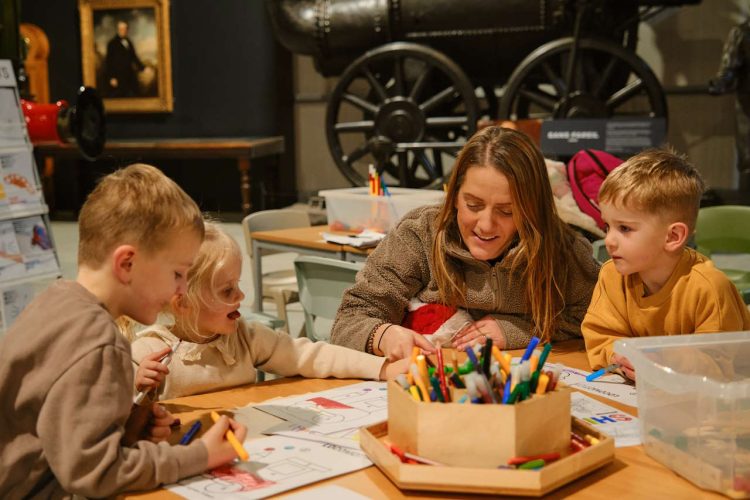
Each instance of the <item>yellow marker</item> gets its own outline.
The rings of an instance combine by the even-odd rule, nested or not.
[[[546,392],[546,388],[549,382],[549,377],[545,374],[540,374],[539,377],[536,390],[536,394],[543,394]]]
[[[244,461],[249,461],[249,455],[237,438],[231,429],[228,429],[225,434],[227,439],[234,449],[240,459]],[[210,415],[215,424],[220,418],[220,415],[215,411],[211,411]]]
[[[410,385],[409,390],[412,396],[415,401],[420,402],[421,400],[418,389],[415,385]]]
[[[497,360],[505,374],[508,375],[510,374],[510,363],[512,356],[507,353],[503,354],[496,345],[492,345],[492,353],[493,357]]]
[[[416,359],[419,354],[420,354],[421,350],[418,346],[414,346],[412,352],[410,361],[410,365],[416,363]]]
[[[536,371],[538,364],[539,360],[539,356],[537,355],[535,350],[535,353],[531,355],[530,362],[530,373],[534,373]]]
[[[416,385],[418,386],[423,398],[424,403],[425,402],[431,402],[430,395],[424,383],[421,379],[419,379],[415,381]]]
[[[596,438],[589,434],[584,435],[584,439],[592,445],[595,445],[599,443],[599,439]]]
[[[420,376],[422,380],[426,385],[430,379],[425,356],[420,354],[416,357],[418,371]]]
[[[459,372],[459,368],[457,355],[455,350],[452,350],[452,366],[454,371],[458,376]]]

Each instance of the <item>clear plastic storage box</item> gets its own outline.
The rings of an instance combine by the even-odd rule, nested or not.
[[[750,498],[750,332],[726,333],[637,338],[617,340],[614,351],[629,358],[636,370],[639,415],[643,443],[648,454],[697,485],[736,498]]]
[[[319,195],[325,198],[329,228],[333,231],[346,231],[359,232],[366,229],[386,232],[393,227],[408,211],[421,206],[441,203],[445,197],[443,191],[427,190],[395,187],[389,188],[391,196],[373,196],[369,194],[369,188],[365,187],[319,191]]]

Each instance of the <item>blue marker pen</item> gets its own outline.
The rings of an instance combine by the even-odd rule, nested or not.
[[[528,346],[521,359],[523,361],[529,360],[540,340],[538,337],[532,337],[532,338]]]
[[[195,435],[201,428],[201,421],[197,420],[190,428],[181,439],[179,443],[181,445],[185,445],[189,444],[192,439]]]
[[[508,376],[504,389],[503,394],[503,398],[502,403],[507,405],[511,394],[511,376]]]
[[[479,371],[481,368],[475,353],[472,347],[468,346],[465,351],[475,370]]]
[[[593,381],[602,376],[606,374],[614,371],[618,369],[621,365],[615,363],[603,368],[598,370],[590,374],[586,377],[586,381],[589,382]]]

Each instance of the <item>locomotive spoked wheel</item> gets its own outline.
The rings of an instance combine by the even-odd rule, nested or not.
[[[440,52],[425,46],[404,42],[395,42],[377,48],[365,54],[353,62],[342,75],[332,94],[327,107],[326,132],[330,150],[339,169],[352,184],[361,186],[366,184],[368,164],[374,164],[388,175],[388,183],[408,187],[440,186],[444,176],[443,165],[451,162],[468,137],[475,131],[479,108],[474,87],[457,64]]]
[[[570,67],[573,38],[564,38],[543,45],[526,57],[513,73],[506,84],[501,102],[499,116],[506,119],[545,118],[563,119],[568,118],[667,117],[666,101],[661,85],[647,64],[634,53],[616,44],[596,39],[581,39],[575,61]]]

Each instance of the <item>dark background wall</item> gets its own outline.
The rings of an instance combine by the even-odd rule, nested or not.
[[[170,113],[135,114],[107,114],[108,138],[133,138],[224,137],[285,135],[287,151],[280,160],[254,160],[252,169],[253,203],[254,209],[282,206],[296,200],[293,146],[291,56],[275,42],[263,2],[254,0],[172,0],[170,6],[171,47],[174,111]],[[21,21],[39,25],[46,33],[50,42],[49,70],[51,99],[74,99],[76,90],[82,83],[80,20],[76,0],[34,1],[24,0],[21,9]],[[198,201],[204,210],[224,212],[240,212],[240,200],[236,164],[229,160],[160,161],[151,161],[172,177]],[[104,160],[96,162],[58,162],[55,178],[57,210],[75,210],[98,176],[118,166],[116,162]]]

